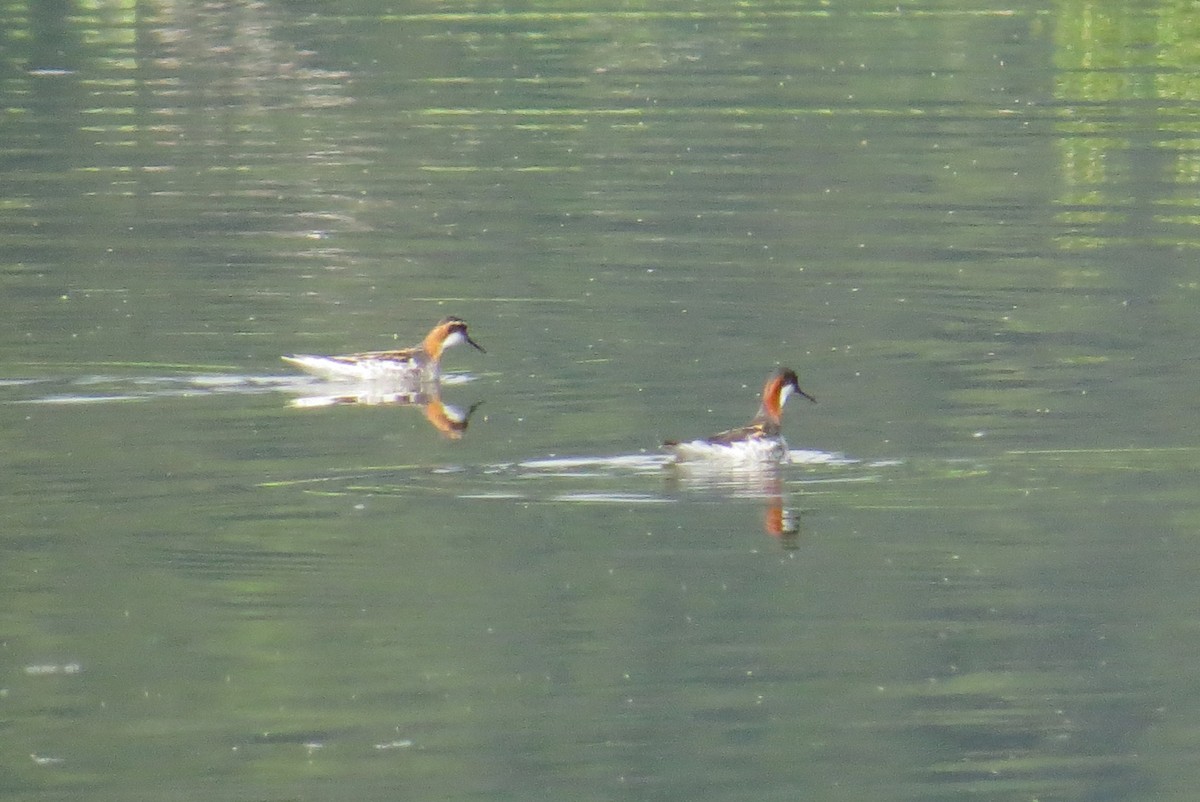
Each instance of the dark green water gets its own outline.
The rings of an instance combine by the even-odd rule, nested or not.
[[[1192,800],[1196,786],[1200,440],[1197,431],[1200,12],[1179,4],[1062,3],[1047,5],[709,3],[633,5],[362,3],[5,3],[0,12],[0,641],[0,795],[13,800],[104,799]],[[416,406],[290,404],[313,393],[277,357],[407,345],[445,313],[463,316],[487,351],[451,350],[442,401],[474,412],[462,438],[443,438]],[[784,431],[805,459],[775,476],[678,476],[661,470],[656,444],[744,423],[769,370],[792,366],[820,403],[789,406]]]

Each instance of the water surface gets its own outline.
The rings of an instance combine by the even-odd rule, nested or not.
[[[360,1],[332,8],[271,3],[12,4],[0,11],[0,243],[0,426],[5,433],[0,534],[0,789],[11,799],[531,799],[1191,799],[1195,778],[1196,444],[1196,117],[1195,13],[1180,5],[712,4],[504,7]],[[437,399],[331,392],[291,373],[279,354],[352,352],[415,342],[445,313],[464,317],[487,353],[454,349]],[[764,377],[782,363],[820,403],[790,406],[783,425],[797,459],[777,472],[689,473],[663,468],[662,439],[700,436],[747,421]],[[442,403],[469,414],[464,430],[436,426]]]

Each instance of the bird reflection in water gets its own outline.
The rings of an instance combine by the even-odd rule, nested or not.
[[[782,547],[790,550],[798,547],[800,529],[798,513],[788,507],[780,466],[776,464],[762,464],[733,466],[700,462],[680,462],[666,464],[668,486],[720,498],[758,498],[764,501],[762,525],[765,532],[779,541]]]
[[[413,382],[366,381],[346,383],[324,382],[299,386],[295,391],[303,394],[289,400],[289,406],[300,408],[313,408],[348,405],[414,407],[419,408],[424,416],[435,429],[448,439],[461,439],[467,430],[472,415],[482,402],[477,402],[465,409],[444,403],[441,398],[441,385],[439,381]]]

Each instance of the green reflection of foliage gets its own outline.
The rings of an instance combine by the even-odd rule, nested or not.
[[[1200,15],[1191,4],[1167,2],[1146,6],[1084,0],[1069,0],[1057,5],[1055,37],[1055,97],[1066,105],[1058,120],[1063,181],[1058,221],[1073,232],[1061,240],[1064,247],[1078,249],[1101,247],[1115,239],[1105,227],[1127,222],[1135,191],[1129,188],[1136,180],[1138,191],[1146,186],[1145,176],[1137,176],[1128,154],[1144,149],[1167,155],[1152,162],[1159,171],[1149,185],[1165,195],[1171,187],[1179,187],[1179,197],[1153,197],[1138,203],[1169,205],[1172,210],[1153,219],[1153,226],[1169,226],[1165,233],[1149,234],[1156,242],[1173,245],[1200,245],[1192,232],[1200,217],[1177,207],[1193,208],[1197,202],[1191,189],[1200,175],[1195,149],[1196,117],[1185,106],[1200,97],[1200,75],[1195,68],[1200,47]]]

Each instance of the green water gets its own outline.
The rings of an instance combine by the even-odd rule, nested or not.
[[[707,3],[635,5],[361,3],[8,3],[0,7],[0,595],[0,795],[7,799],[1149,800],[1194,798],[1200,562],[1196,388],[1200,13],[1179,4],[1060,3],[1049,5]],[[294,377],[278,356],[385,348],[417,341],[444,314],[463,316],[486,351],[450,350],[441,401],[473,414],[461,438],[440,435],[421,406],[355,403],[298,408],[321,389]],[[679,475],[661,469],[658,442],[705,435],[747,421],[765,375],[784,364],[820,402],[789,405],[783,429],[801,459],[777,475]]]

